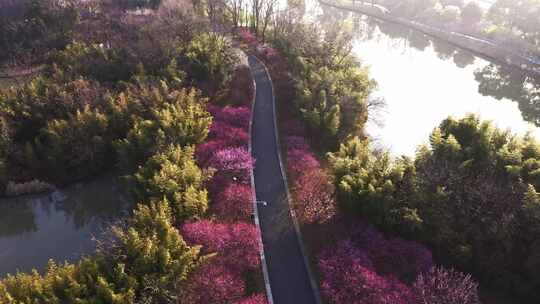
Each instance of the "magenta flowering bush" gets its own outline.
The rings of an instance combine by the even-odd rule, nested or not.
[[[288,150],[303,150],[307,151],[311,150],[307,142],[304,137],[293,135],[285,137],[285,143]]]
[[[313,169],[315,170],[306,171],[298,177],[294,185],[294,196],[297,209],[297,214],[303,223],[311,224],[316,223],[321,224],[330,220],[336,213],[336,203],[334,197],[334,186],[330,181],[328,176],[322,169]]]
[[[434,265],[431,252],[424,246],[417,242],[409,241],[399,238],[392,238],[386,241],[386,245],[378,248],[373,247],[370,249],[372,261],[375,263],[377,271],[382,274],[394,275],[402,281],[408,283],[414,282],[418,275],[429,271]]]
[[[316,169],[320,168],[320,165],[318,161],[310,151],[294,149],[296,150],[289,150],[287,153],[287,161],[289,172],[293,178],[293,179],[299,177],[302,173]]]
[[[249,185],[250,181],[250,175],[254,164],[254,160],[246,149],[237,147],[235,148],[228,148],[218,151],[212,156],[208,162],[208,167],[214,168],[216,172],[213,177],[209,186],[210,192],[214,194],[223,189],[228,184],[232,182]]]
[[[386,278],[377,274],[374,270],[371,262],[367,254],[362,250],[355,247],[351,241],[341,241],[336,248],[329,249],[320,256],[318,264],[322,275],[321,292],[328,302],[332,304],[340,304],[344,303],[353,304],[407,304],[412,303],[413,295],[411,291],[407,286],[392,278]]]
[[[222,150],[229,146],[227,142],[223,140],[215,139],[217,140],[211,140],[201,144],[197,146],[195,154],[196,159],[198,164],[203,168],[208,167],[208,163],[209,161],[217,151]]]
[[[470,275],[466,275],[454,270],[447,270],[440,267],[438,268],[433,268],[428,272],[419,276],[413,286],[413,290],[416,298],[416,303],[443,304],[480,304],[478,293],[478,284],[474,282]]]
[[[356,246],[366,251],[374,265],[377,272],[381,274],[394,276],[406,283],[411,283],[416,279],[419,274],[429,271],[434,265],[434,263],[431,252],[424,246],[418,242],[410,241],[399,238],[392,238],[388,239],[371,225],[363,221],[354,221],[354,229],[351,236]]]
[[[286,119],[282,124],[282,128],[284,135],[289,136],[294,136],[305,137],[306,133],[305,131],[305,127],[299,122],[295,120],[290,119]]]
[[[240,128],[244,130],[248,130],[251,117],[251,111],[248,107],[244,106],[235,107],[227,106],[222,108],[214,105],[210,105],[207,109],[211,114],[214,118],[214,121],[220,121],[228,124],[234,127]]]
[[[242,300],[240,301],[234,303],[236,304],[266,304],[267,302],[265,295],[261,294],[256,294]]]
[[[216,303],[261,304],[266,303],[266,298],[259,294],[246,296],[246,279],[251,278],[260,266],[260,241],[258,232],[255,226],[247,223],[253,211],[252,200],[252,192],[249,182],[254,161],[247,150],[249,125],[251,113],[248,107],[221,107],[210,105],[206,108],[213,115],[213,122],[210,128],[209,140],[196,148],[196,159],[201,167],[214,169],[214,175],[208,186],[213,202],[212,213],[220,222],[205,220],[184,224],[181,228],[185,241],[194,245],[200,245],[203,253],[216,253],[209,263],[203,266],[186,289],[185,296],[186,303]]]
[[[215,200],[213,208],[218,218],[228,221],[244,221],[249,220],[251,215],[253,212],[253,202],[252,191],[250,186],[235,183],[231,183],[226,186],[224,190],[218,193]]]
[[[209,136],[210,139],[214,139],[221,140],[225,141],[229,146],[242,146],[247,147],[249,141],[249,137],[248,133],[244,129],[232,126],[227,123],[220,121],[214,121],[210,127]]]
[[[203,220],[195,222],[184,224],[182,228],[184,239],[190,244],[195,244],[202,245],[202,249],[203,253],[218,253],[219,259],[230,268],[240,272],[248,270],[255,270],[260,265],[259,244],[259,237],[255,226],[254,225],[241,222],[228,224],[218,223],[208,220]]]
[[[246,28],[242,28],[238,30],[238,35],[242,41],[251,47],[255,47],[258,43],[258,41],[257,37]]]
[[[217,258],[202,266],[192,278],[183,295],[184,298],[182,302],[194,304],[213,304],[230,303],[241,299],[245,295],[246,285],[240,273],[229,268]]]
[[[263,58],[264,56],[265,61],[274,63],[277,62],[284,60],[279,51],[274,48],[266,46],[261,51]]]

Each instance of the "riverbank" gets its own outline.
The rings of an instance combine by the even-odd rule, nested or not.
[[[512,66],[540,76],[540,62],[510,49],[500,46],[493,42],[475,37],[456,32],[447,31],[421,23],[394,16],[384,9],[379,6],[374,6],[358,4],[352,4],[338,3],[338,1],[326,0],[318,0],[321,4],[337,8],[351,11],[366,15],[411,28],[429,36],[443,40],[453,45],[474,53],[491,61]]]

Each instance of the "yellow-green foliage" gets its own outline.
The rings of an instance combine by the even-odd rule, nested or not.
[[[357,139],[342,145],[339,151],[328,156],[340,199],[340,203],[387,230],[426,241],[442,261],[475,274],[478,278],[499,288],[519,294],[525,299],[539,300],[540,276],[534,269],[538,269],[540,241],[540,201],[537,191],[540,186],[540,146],[532,136],[519,137],[497,128],[473,115],[461,119],[447,118],[431,133],[429,145],[420,147],[414,162],[403,158],[392,162],[387,155],[371,151],[368,144]]]
[[[114,83],[122,80],[126,81],[135,73],[137,62],[134,55],[121,48],[115,48],[109,47],[103,44],[88,44],[84,42],[76,41],[67,46],[66,49],[58,52],[53,56],[52,60],[57,67],[65,72],[66,76],[71,77],[77,77],[82,76],[102,82],[107,82]],[[54,68],[50,65],[49,69]]]
[[[414,176],[414,168],[410,160],[405,158],[393,163],[388,152],[379,152],[373,153],[368,140],[361,140],[356,137],[341,145],[339,151],[328,155],[331,171],[336,183],[340,201],[345,207],[366,217],[378,225],[386,229],[401,229],[416,230],[421,226],[422,222],[415,209],[411,208],[410,203],[414,190],[413,180]]]
[[[105,160],[112,158],[106,155],[113,152],[111,142],[108,133],[108,120],[106,115],[102,113],[97,109],[91,110],[87,104],[83,110],[77,110],[77,112],[66,119],[56,119],[49,121],[35,142],[35,151],[42,163],[45,166],[61,179],[86,177],[91,174],[100,172],[108,162]]]
[[[290,70],[296,83],[296,97],[294,101],[296,108],[302,115],[311,133],[321,136],[323,144],[333,149],[350,136],[362,136],[364,124],[367,120],[368,95],[376,88],[376,82],[369,78],[367,70],[361,67],[356,58],[350,54],[351,45],[351,38],[348,32],[341,25],[329,26],[321,37],[319,27],[302,24],[296,24],[284,31],[275,31],[274,44],[287,57]]]
[[[63,71],[57,69],[49,76],[40,76],[25,84],[21,87],[13,87],[4,91],[0,91],[0,112],[9,124],[17,141],[31,141],[39,132],[41,128],[45,127],[49,120],[58,119],[65,119],[78,110],[82,110],[87,105],[94,107],[101,105],[104,101],[104,90],[97,84],[82,78],[71,80],[66,79]]]
[[[189,218],[203,215],[208,206],[208,201],[207,192],[204,188],[204,182],[208,180],[208,175],[201,170],[197,165],[194,158],[194,147],[181,148],[180,146],[170,146],[166,150],[151,157],[137,172],[133,177],[135,184],[133,190],[137,197],[143,200],[150,201],[160,200],[164,197],[168,199],[174,212],[174,217],[178,223]]]
[[[228,82],[232,74],[234,66],[238,59],[233,50],[230,40],[224,36],[216,33],[203,33],[196,36],[190,43],[186,50],[184,55],[187,60],[191,76],[200,81],[208,81],[214,86],[219,88]]]
[[[172,223],[171,210],[167,201],[163,200],[149,205],[139,205],[126,227],[113,227],[114,242],[94,256],[83,259],[76,264],[58,265],[51,261],[45,274],[41,277],[38,273],[10,275],[0,282],[0,303],[20,304],[111,303],[115,304],[138,303],[175,303],[181,287],[188,277],[206,258],[200,255],[198,247],[188,247]]]
[[[152,104],[161,105],[147,113],[148,118],[137,118],[133,127],[125,139],[120,140],[116,145],[122,167],[129,169],[144,162],[148,157],[172,144],[181,146],[194,145],[200,143],[206,138],[212,119],[210,115],[205,109],[206,99],[202,97],[196,89],[184,89],[171,92],[166,84],[162,82],[161,86],[149,91],[143,91],[141,96]]]

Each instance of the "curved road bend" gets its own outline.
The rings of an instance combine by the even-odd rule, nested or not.
[[[317,304],[316,297],[311,284],[309,272],[300,245],[300,240],[296,234],[287,196],[285,181],[282,175],[278,153],[278,145],[275,131],[274,108],[274,99],[271,80],[264,67],[258,60],[250,56],[249,62],[256,85],[256,97],[253,112],[252,139],[252,155],[256,160],[254,171],[255,189],[257,201],[266,201],[266,205],[259,203],[257,205],[270,286],[275,304]]]

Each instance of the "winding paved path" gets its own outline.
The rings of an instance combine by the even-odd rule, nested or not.
[[[266,202],[266,205],[258,203],[257,208],[262,237],[267,269],[267,277],[275,304],[315,304],[320,303],[314,283],[305,257],[297,224],[291,215],[285,179],[279,154],[279,146],[275,126],[275,109],[273,91],[271,80],[263,64],[251,55],[249,61],[256,87],[256,97],[253,111],[251,135],[251,145],[252,154],[256,161],[254,172],[254,180],[257,200]]]

